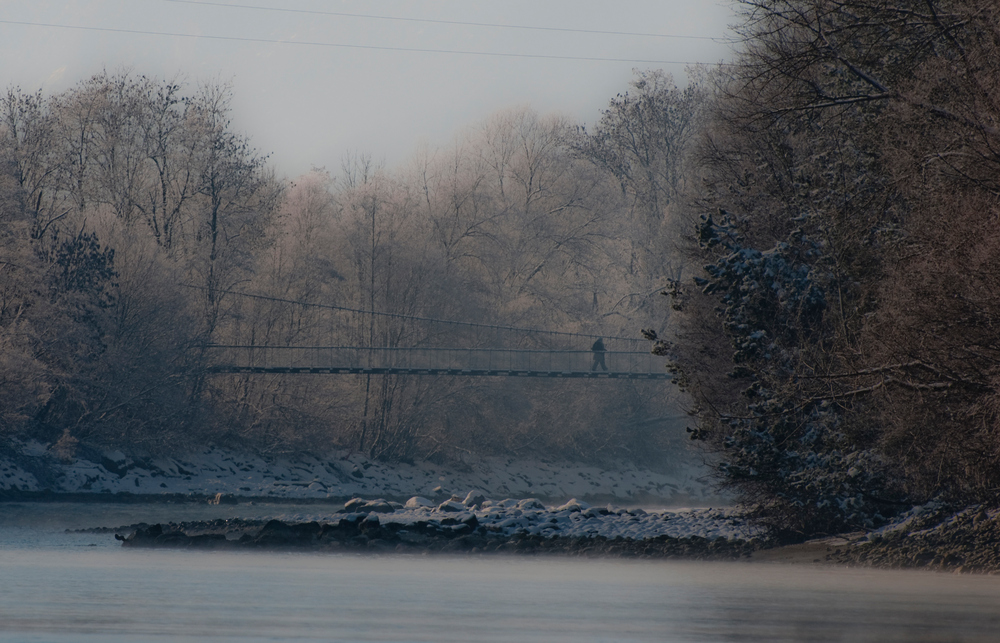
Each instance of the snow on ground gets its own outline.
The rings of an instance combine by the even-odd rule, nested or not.
[[[0,491],[50,491],[58,493],[133,494],[173,494],[291,500],[353,499],[337,514],[318,509],[304,513],[276,513],[274,517],[287,522],[335,522],[342,519],[366,519],[408,525],[419,523],[462,524],[474,515],[479,524],[499,535],[527,534],[642,539],[660,536],[719,538],[750,537],[750,533],[736,513],[728,509],[637,509],[638,504],[647,507],[720,505],[701,468],[679,466],[669,475],[624,464],[612,470],[576,463],[504,458],[485,458],[448,467],[426,462],[386,465],[357,454],[335,453],[328,457],[261,457],[211,447],[184,457],[134,459],[117,452],[107,452],[90,460],[78,459],[70,463],[60,462],[38,443],[26,443],[0,458]],[[585,502],[622,504],[634,508],[592,507]],[[410,499],[406,505],[381,498]]]
[[[497,535],[512,536],[519,533],[549,537],[598,537],[642,540],[665,536],[680,538],[696,536],[712,540],[719,538],[752,538],[753,532],[737,512],[729,508],[688,508],[648,511],[639,508],[619,509],[612,506],[596,507],[575,499],[558,506],[547,506],[535,498],[492,501],[470,492],[464,502],[450,500],[435,506],[423,497],[413,498],[403,506],[379,499],[365,502],[354,500],[348,502],[343,513],[304,512],[279,516],[284,522],[336,522],[343,519],[353,522],[361,520],[376,520],[382,525],[397,525],[403,528],[412,527],[418,523],[452,524],[461,527],[474,516],[478,525]]]
[[[720,537],[749,539],[754,534],[737,513],[730,509],[678,509],[651,511],[639,509],[617,509],[613,507],[591,507],[585,503],[572,501],[565,506],[545,506],[534,498],[518,500],[487,501],[483,506],[459,511],[429,507],[395,509],[392,513],[375,513],[381,524],[411,527],[421,522],[439,523],[443,519],[458,525],[466,524],[474,514],[479,525],[498,535],[511,536],[521,533],[546,537],[585,537],[602,536],[609,539],[622,538],[640,540],[665,536],[680,538],[696,536],[712,540]],[[281,520],[292,523],[313,521],[324,522],[371,520],[364,507],[358,507],[357,511],[340,514],[304,512],[277,516]]]
[[[944,506],[940,503],[933,501],[922,505],[915,506],[899,515],[893,520],[879,528],[865,534],[866,538],[886,535],[894,532],[913,533],[922,529],[918,526],[928,518],[932,518],[939,513]]]
[[[117,452],[106,452],[94,461],[78,459],[71,463],[61,463],[37,443],[20,444],[15,455],[0,455],[0,490],[109,493],[210,495],[221,494],[243,497],[321,499],[339,499],[355,497],[381,497],[401,499],[419,495],[439,499],[474,490],[492,497],[534,497],[553,500],[576,498],[635,504],[700,504],[717,502],[703,470],[693,466],[679,466],[670,474],[651,471],[624,464],[612,470],[576,463],[504,458],[486,458],[449,467],[423,462],[411,464],[386,464],[373,461],[360,454],[335,453],[325,459],[310,456],[265,458],[211,447],[184,457],[135,460]]]

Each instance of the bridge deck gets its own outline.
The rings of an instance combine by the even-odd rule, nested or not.
[[[262,373],[285,374],[354,374],[456,376],[479,377],[529,377],[554,378],[615,379],[665,380],[673,378],[670,373],[641,373],[606,371],[550,371],[459,369],[370,367],[276,367],[226,366],[211,366],[209,371],[213,373]]]
[[[215,373],[337,374],[416,375],[433,376],[575,378],[580,379],[630,379],[663,380],[673,377],[666,371],[663,359],[646,352],[628,351],[606,351],[603,355],[604,368],[595,363],[595,355],[590,351],[502,349],[311,347],[275,347],[221,346],[208,346],[211,364],[209,371]]]

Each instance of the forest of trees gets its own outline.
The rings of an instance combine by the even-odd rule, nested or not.
[[[690,429],[721,481],[759,524],[783,539],[870,527],[904,508],[929,500],[995,504],[1000,483],[1000,70],[1000,7],[991,0],[741,0],[740,45],[732,63],[690,73],[684,88],[659,71],[638,72],[589,128],[524,109],[506,110],[391,170],[360,154],[349,155],[336,171],[317,170],[290,183],[277,180],[260,154],[228,125],[226,87],[188,88],[126,72],[98,75],[57,96],[7,91],[0,107],[0,435],[38,439],[64,454],[80,442],[151,451],[212,443],[275,451],[345,447],[390,460],[474,453],[541,453],[588,460],[624,458],[651,463],[677,447],[677,429],[666,419],[686,407]],[[609,382],[552,383],[438,378],[205,375],[207,344],[439,346],[442,329],[416,323],[414,316],[652,339],[680,386]],[[289,302],[305,301],[399,315],[352,315]],[[469,346],[488,345],[497,338],[470,329],[461,339]]]
[[[718,474],[763,525],[788,538],[869,527],[907,506],[934,499],[954,503],[996,503],[1000,482],[1000,397],[998,393],[1000,286],[1000,67],[1000,4],[982,0],[740,0],[742,49],[736,60],[713,77],[713,105],[690,169],[689,213],[700,218],[691,257],[707,267],[696,283],[679,283],[670,290],[683,318],[672,344],[660,343],[682,369],[699,424],[692,434],[717,455]]]
[[[643,327],[664,327],[670,308],[659,294],[662,275],[681,275],[666,213],[682,191],[682,160],[706,100],[698,85],[682,90],[660,72],[638,74],[629,91],[614,99],[593,131],[522,108],[504,111],[462,132],[448,146],[420,151],[408,164],[389,170],[362,154],[349,154],[335,171],[319,169],[291,181],[278,180],[247,137],[234,132],[228,121],[229,88],[215,85],[192,88],[126,71],[97,75],[52,96],[10,88],[0,103],[0,437],[39,440],[67,458],[82,444],[147,453],[211,444],[273,452],[350,448],[387,460],[479,454],[544,454],[592,461],[625,458],[659,464],[681,441],[676,406],[660,384],[620,381],[541,382],[534,380],[396,376],[208,375],[206,345],[303,346],[492,346],[499,338],[473,329],[456,338],[414,316],[636,338]],[[333,305],[394,315],[344,314]],[[519,343],[545,341],[525,335],[499,339]]]

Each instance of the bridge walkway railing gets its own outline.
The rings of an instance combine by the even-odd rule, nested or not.
[[[490,348],[431,348],[316,346],[289,347],[267,346],[210,345],[206,347],[212,373],[275,373],[388,374],[493,376],[670,379],[662,358],[643,351],[605,351],[603,355],[604,369],[595,364],[595,354],[588,350],[558,350]]]

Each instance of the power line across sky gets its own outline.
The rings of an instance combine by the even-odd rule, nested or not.
[[[319,10],[298,9],[286,7],[263,6],[229,3],[213,2],[202,0],[164,0],[171,3],[286,13],[333,16],[338,17],[449,25],[569,33],[677,39],[705,40],[723,42],[721,38],[709,36],[672,34],[575,28],[532,25],[434,19]]]
[[[624,58],[551,54],[534,54],[518,52],[481,51],[391,46],[261,38],[241,36],[231,36],[117,28],[86,25],[73,25],[50,23],[19,21],[0,19],[0,24],[100,32],[108,33],[241,42],[298,46],[339,48],[411,53],[446,54],[456,55],[577,61],[627,63],[666,65],[686,65],[690,66],[704,64],[696,61],[681,61],[657,59]]]

